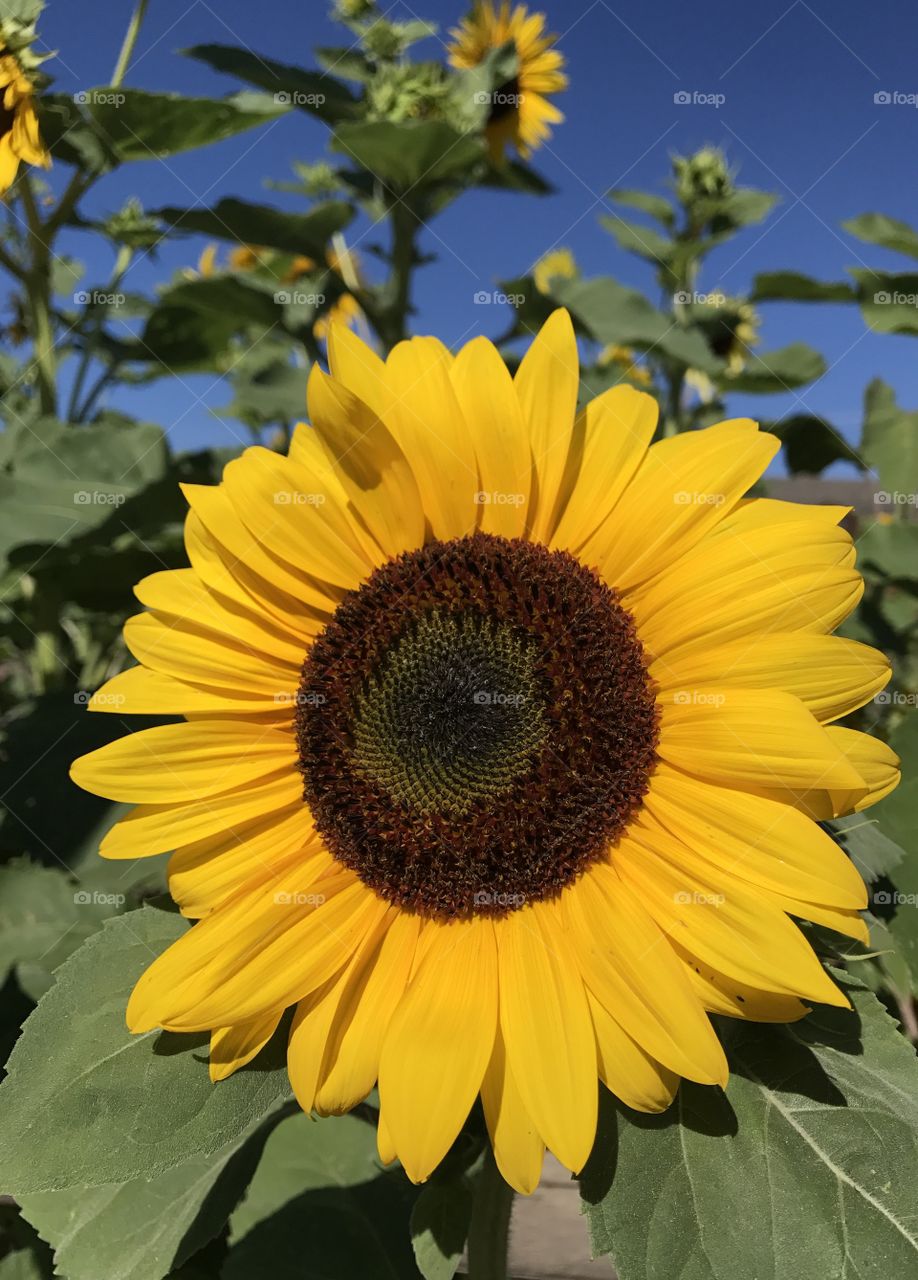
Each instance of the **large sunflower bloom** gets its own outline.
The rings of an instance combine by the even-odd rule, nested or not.
[[[172,850],[169,888],[186,916],[199,921],[143,973],[127,1009],[131,1030],[211,1031],[211,1074],[218,1080],[252,1059],[293,1005],[287,1065],[299,1104],[322,1114],[348,1111],[380,1084],[379,1153],[423,1181],[448,1151],[479,1094],[503,1176],[524,1193],[537,1185],[545,1145],[577,1172],[594,1143],[599,1078],[630,1107],[653,1112],[669,1105],[680,1078],[723,1085],[728,1067],[707,1013],[783,1023],[805,1014],[804,1000],[846,1005],[792,916],[863,939],[864,887],[852,863],[815,821],[871,804],[896,785],[896,759],[882,743],[832,723],[876,694],[889,675],[880,653],[831,634],[863,591],[840,509],[743,498],[777,451],[779,441],[741,419],[653,444],[657,402],[626,385],[604,392],[577,415],[578,352],[567,312],[555,312],[513,376],[482,337],[453,356],[433,337],[400,342],[385,362],[342,325],[330,332],[330,376],[314,368],[308,387],[309,426],[298,426],[287,458],[256,446],[228,465],[219,487],[187,486],[189,568],[152,574],[136,590],[147,610],[126,623],[125,640],[140,664],[112,679],[89,704],[97,710],[183,715],[185,722],[135,732],[75,762],[74,780],[95,793],[139,806],[104,837],[103,855],[131,859]]]
[[[2,95],[0,102],[0,194],[5,193],[15,180],[20,163],[25,162],[45,168],[50,168],[51,159],[41,140],[32,84],[15,55],[7,49],[0,49],[0,88]]]
[[[512,41],[517,54],[518,70],[515,79],[496,90],[486,130],[490,152],[495,163],[501,163],[507,146],[512,146],[525,158],[552,135],[550,125],[561,123],[565,119],[548,95],[567,89],[568,80],[563,71],[564,57],[554,46],[556,37],[545,32],[545,15],[530,13],[524,4],[510,6],[509,0],[503,0],[498,8],[491,0],[482,0],[451,34],[454,42],[449,46],[449,62],[458,69],[470,69],[479,65],[490,52]]]

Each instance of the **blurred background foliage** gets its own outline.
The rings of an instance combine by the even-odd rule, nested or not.
[[[139,0],[110,82],[74,95],[55,91],[53,64],[28,57],[41,8],[35,0],[1,0],[0,24],[5,50],[27,79],[15,98],[7,88],[0,130],[22,145],[0,213],[0,263],[9,300],[0,343],[0,748],[4,773],[0,839],[0,937],[4,1058],[34,1003],[53,987],[52,971],[108,923],[113,946],[131,943],[111,920],[164,890],[163,859],[105,865],[95,856],[99,838],[118,813],[67,782],[68,762],[123,730],[119,717],[85,715],[89,694],[129,662],[119,629],[137,607],[131,588],[147,574],[184,564],[182,482],[214,483],[237,446],[180,452],[166,427],[107,407],[108,391],[206,371],[226,383],[225,415],[254,440],[282,449],[304,410],[308,368],[322,359],[330,319],[349,324],[383,353],[412,331],[418,274],[437,269],[448,292],[451,264],[429,254],[439,215],[477,188],[493,199],[546,200],[553,190],[508,124],[504,99],[524,82],[527,52],[512,33],[473,58],[426,58],[417,48],[432,29],[423,21],[391,21],[368,0],[337,0],[341,45],[317,49],[312,66],[286,65],[234,44],[198,44],[184,55],[239,82],[227,98],[202,98],[130,88],[128,71],[147,5]],[[809,412],[772,417],[768,397],[811,384],[826,372],[826,357],[803,339],[769,351],[759,341],[763,314],[777,302],[846,303],[873,332],[918,336],[918,228],[870,211],[844,226],[862,242],[902,256],[902,271],[853,269],[845,281],[818,281],[795,268],[753,275],[744,294],[726,293],[708,269],[711,251],[774,217],[775,195],[744,185],[719,148],[675,156],[654,190],[612,188],[601,224],[609,236],[607,270],[584,275],[574,248],[550,246],[528,272],[499,281],[481,314],[512,367],[523,344],[556,306],[569,308],[582,346],[584,399],[627,381],[659,399],[661,435],[693,430],[729,416],[735,396],[761,397],[760,420],[781,437],[787,480],[765,482],[774,494],[848,504],[868,589],[844,633],[884,649],[893,665],[893,682],[851,722],[890,741],[903,759],[905,782],[877,808],[831,826],[872,885],[873,953],[816,930],[821,948],[880,998],[918,1040],[918,845],[914,817],[918,792],[918,414],[879,379],[865,386],[859,442]],[[324,1128],[291,1113],[279,1084],[261,1113],[251,1113],[219,1151],[175,1148],[168,1185],[119,1175],[117,1197],[66,1182],[25,1196],[24,1214],[53,1245],[68,1240],[57,1267],[64,1276],[154,1280],[174,1267],[186,1278],[255,1275],[267,1249],[281,1275],[300,1275],[290,1224],[312,1223],[311,1249],[349,1274],[452,1276],[475,1216],[472,1190],[484,1143],[479,1120],[414,1206],[414,1257],[406,1241],[414,1191],[376,1165],[371,1128],[360,1115]],[[267,181],[264,197],[233,194],[231,175],[206,206],[167,189],[154,209],[132,198],[103,217],[86,213],[86,198],[118,171],[255,131],[287,113],[311,115],[328,130],[326,151]],[[0,1280],[50,1274],[50,1252],[7,1204]],[[205,236],[207,247],[151,293],[132,290],[128,274],[137,257],[188,236]],[[110,272],[98,280],[59,248],[61,234],[77,227],[105,244]],[[176,1088],[196,1089],[201,1065],[191,1048],[175,1055]],[[636,256],[647,275],[643,290],[619,282],[623,254]],[[375,233],[356,250],[348,232],[357,217],[369,218]],[[123,1247],[139,1222],[153,1241],[140,1257]],[[819,483],[820,474],[840,461],[862,480]],[[77,1114],[61,1120],[61,1142],[83,1143]],[[271,203],[272,190],[296,198],[295,212]],[[53,189],[43,171],[45,146],[55,169]],[[122,986],[131,960],[111,966]],[[31,110],[42,143],[28,142]],[[99,1038],[124,1034],[99,1023]]]

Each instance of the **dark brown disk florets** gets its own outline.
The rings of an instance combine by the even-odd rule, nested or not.
[[[434,542],[389,562],[345,598],[304,662],[297,709],[297,735],[307,801],[331,852],[383,897],[424,914],[445,917],[478,913],[500,914],[559,891],[619,836],[644,795],[655,758],[657,719],[645,656],[632,621],[610,588],[571,555],[528,542],[480,534],[450,542]]]

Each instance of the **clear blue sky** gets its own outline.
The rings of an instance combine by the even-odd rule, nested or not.
[[[572,86],[560,102],[568,118],[535,160],[558,193],[543,199],[482,191],[464,196],[435,223],[422,246],[439,257],[418,276],[416,328],[454,343],[478,331],[497,334],[508,316],[473,303],[474,293],[521,272],[553,245],[571,246],[585,274],[611,273],[628,284],[652,289],[651,269],[620,252],[598,223],[607,189],[615,184],[663,189],[670,152],[722,144],[743,182],[776,191],[781,202],[770,220],[712,254],[703,285],[743,293],[756,272],[785,268],[837,280],[851,264],[908,270],[908,261],[858,242],[840,229],[842,219],[874,209],[918,224],[918,108],[874,103],[880,89],[918,95],[918,14],[912,0],[865,5],[854,0],[762,0],[756,4],[671,0],[548,0],[544,5],[568,62]],[[239,86],[180,55],[181,48],[203,42],[237,43],[287,62],[313,66],[312,46],[342,42],[346,32],[328,21],[322,0],[153,0],[126,83],[141,88],[221,95]],[[915,339],[870,334],[855,307],[768,304],[764,311],[763,350],[803,339],[824,352],[830,371],[812,388],[779,397],[734,398],[730,409],[775,417],[796,411],[825,415],[851,440],[859,436],[863,388],[877,374],[892,382],[903,404],[918,407]],[[294,112],[269,127],[189,155],[127,166],[98,185],[87,205],[93,214],[117,208],[130,193],[147,205],[211,203],[228,194],[298,208],[296,200],[263,190],[264,177],[286,178],[293,160],[316,160],[326,152],[327,130],[302,113]],[[108,82],[131,6],[107,0],[50,0],[41,24],[42,41],[59,56],[45,65],[65,92]],[[177,448],[243,438],[239,425],[214,418],[210,410],[229,400],[229,388],[198,376],[157,382],[152,390],[116,393],[113,403],[169,427]],[[185,262],[194,264],[204,241],[191,237],[167,246],[158,262],[142,261],[132,271],[127,286],[146,290]],[[449,0],[393,4],[390,15],[431,18],[444,36],[465,9]],[[87,285],[103,286],[110,264],[93,237],[71,233],[65,247],[88,263]],[[722,106],[676,106],[673,94],[684,90],[725,95]],[[354,234],[364,248],[377,237],[373,229],[359,223]],[[436,40],[419,47],[434,57],[443,52]]]

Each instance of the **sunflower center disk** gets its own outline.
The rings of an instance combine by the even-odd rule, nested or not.
[[[558,892],[617,838],[644,794],[655,757],[657,722],[645,657],[630,617],[607,586],[570,555],[518,540],[478,534],[451,542],[434,542],[384,565],[343,601],[304,663],[297,712],[297,736],[306,799],[331,852],[384,898],[424,914],[441,917],[503,913]]]

